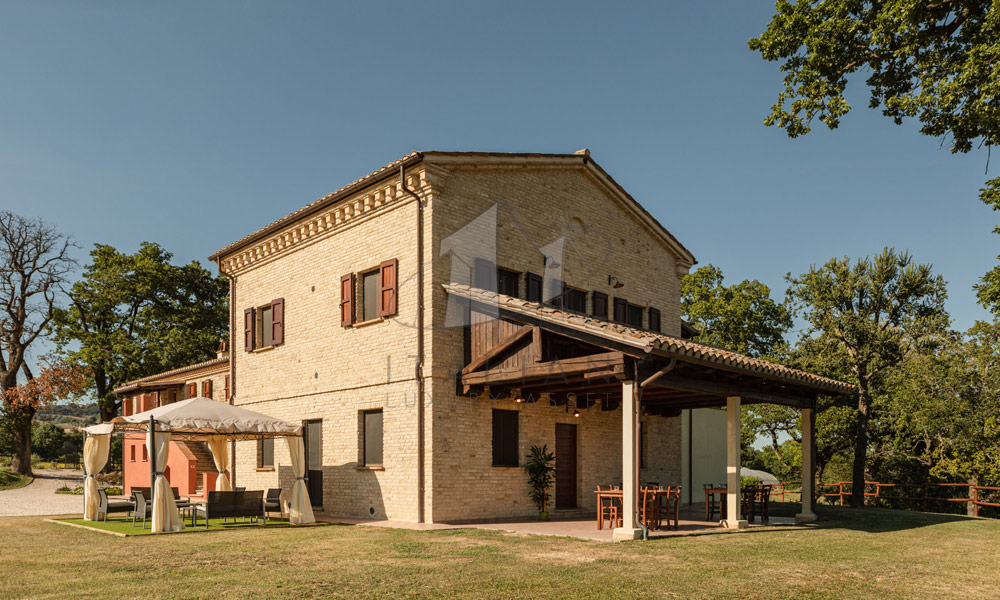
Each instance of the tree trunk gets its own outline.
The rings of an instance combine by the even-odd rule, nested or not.
[[[26,410],[14,410],[13,421],[13,430],[12,435],[15,453],[12,462],[12,469],[17,473],[28,476],[33,476],[31,461],[31,427],[34,409]]]
[[[115,395],[110,393],[108,381],[103,368],[95,368],[95,388],[98,401],[97,401],[100,413],[100,421],[103,423],[107,422],[117,416],[117,404]]]
[[[859,380],[858,418],[856,432],[852,478],[852,492],[850,502],[851,507],[862,508],[865,503],[866,459],[867,461],[869,411],[868,394],[867,387]]]

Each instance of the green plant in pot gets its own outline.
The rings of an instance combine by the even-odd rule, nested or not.
[[[527,472],[531,490],[529,495],[538,507],[540,520],[548,520],[547,504],[551,496],[549,491],[553,484],[555,468],[553,464],[555,459],[554,454],[547,449],[547,445],[538,446],[533,444],[527,456],[527,462],[524,468]]]

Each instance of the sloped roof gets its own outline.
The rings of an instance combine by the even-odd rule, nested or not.
[[[669,244],[693,263],[697,262],[692,253],[595,161],[590,156],[589,151],[563,154],[436,151],[414,151],[375,170],[283,217],[241,238],[213,253],[208,259],[213,261],[281,229],[305,217],[315,213],[381,180],[391,178],[397,174],[401,166],[413,165],[427,158],[446,158],[472,160],[483,159],[531,160],[560,159],[578,161],[585,165],[589,165],[646,218],[669,240]]]
[[[229,354],[225,352],[222,357],[216,358],[167,371],[123,383],[122,385],[112,391],[112,393],[119,394],[141,389],[146,384],[171,385],[180,385],[184,382],[184,378],[178,378],[176,376],[199,370],[222,365],[228,365],[229,361]]]
[[[643,352],[682,360],[693,359],[703,363],[715,364],[752,375],[759,375],[778,379],[791,383],[801,384],[830,393],[841,394],[856,394],[855,386],[831,379],[720,348],[660,333],[644,330],[578,313],[561,310],[557,308],[462,284],[450,283],[442,285],[448,293],[498,307],[515,315],[520,314],[634,347]]]

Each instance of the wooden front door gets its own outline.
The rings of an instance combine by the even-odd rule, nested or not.
[[[306,468],[306,483],[312,507],[322,507],[323,503],[322,439],[322,420],[305,421],[304,428],[305,462]]]
[[[577,426],[569,424],[556,424],[555,437],[556,472],[555,495],[555,508],[575,508],[577,504]]]

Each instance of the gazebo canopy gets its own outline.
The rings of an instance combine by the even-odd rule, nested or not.
[[[228,439],[256,439],[264,437],[294,437],[302,435],[302,424],[291,423],[260,413],[207,398],[197,397],[158,407],[144,412],[122,417],[117,417],[108,422],[84,428],[89,435],[99,435],[127,431],[147,431],[151,417],[156,421],[156,431],[170,432],[174,440],[195,440],[218,436],[222,436]]]

